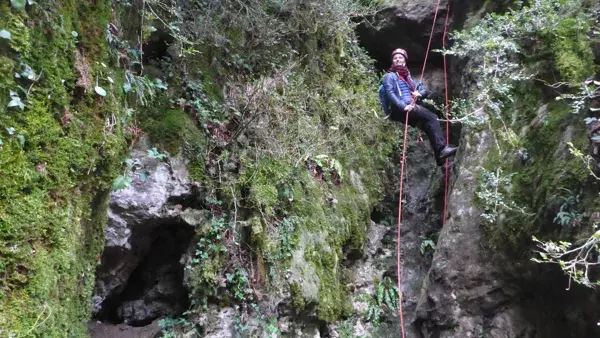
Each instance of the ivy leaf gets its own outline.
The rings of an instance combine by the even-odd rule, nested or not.
[[[18,107],[22,110],[24,110],[24,105],[21,101],[20,98],[17,98],[12,100],[8,103],[7,107]]]
[[[143,171],[139,173],[139,177],[142,181],[146,181],[148,178],[150,174],[148,171]]]
[[[28,65],[25,65],[25,69],[20,75],[21,78],[26,78],[30,80],[35,80],[36,75],[34,70]]]
[[[132,168],[134,163],[133,159],[129,158],[124,161],[128,167],[128,168]]]
[[[156,86],[157,88],[166,90],[168,85],[165,83],[160,79],[156,79]]]
[[[20,135],[17,135],[18,143],[22,149],[23,146],[24,148],[25,141],[25,137],[23,135],[19,134]]]
[[[11,33],[8,31],[3,29],[1,30],[0,31],[0,38],[7,39],[7,40],[11,40]]]
[[[113,183],[112,188],[114,191],[119,190],[130,186],[131,182],[131,178],[130,177],[120,176],[118,177],[117,177]]]
[[[16,9],[24,9],[26,4],[26,0],[11,0],[11,6]]]
[[[105,97],[107,93],[106,92],[102,87],[96,86],[94,89],[97,94],[101,96]]]
[[[9,90],[9,93],[11,100],[8,104],[7,107],[18,107],[22,110],[24,110],[24,105],[21,100],[18,94],[15,92],[11,90]]]
[[[125,93],[127,93],[131,91],[132,89],[132,87],[130,83],[126,83],[123,85],[123,89]]]

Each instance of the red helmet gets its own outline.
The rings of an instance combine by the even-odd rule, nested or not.
[[[399,54],[403,55],[406,60],[408,59],[408,57],[407,53],[404,49],[398,48],[399,49],[395,49],[392,53],[392,57],[393,59],[394,55]]]

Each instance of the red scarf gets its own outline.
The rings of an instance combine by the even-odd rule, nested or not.
[[[409,88],[412,93],[415,89],[414,85],[413,85],[412,81],[409,80],[410,76],[410,72],[406,66],[402,66],[398,65],[390,68],[390,72],[395,72],[409,87]]]

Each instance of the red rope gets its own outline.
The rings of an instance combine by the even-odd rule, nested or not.
[[[435,12],[429,39],[428,46],[426,50],[426,53],[423,66],[421,75],[420,80],[420,82],[422,82],[425,70],[429,52],[431,46],[432,38],[436,21],[440,3],[440,0],[438,0],[436,6],[436,10]]]
[[[445,108],[446,130],[446,145],[450,144],[449,143],[449,124],[448,113],[449,105],[448,92],[447,73],[446,54],[443,55],[444,73],[445,99]],[[446,158],[445,163],[445,180],[444,203],[444,208],[442,224],[445,225],[447,210],[448,182],[449,180],[449,171],[448,164],[450,159]],[[443,37],[443,48],[447,47],[446,46],[446,38],[450,8],[448,3],[444,30]]]
[[[397,234],[397,286],[399,294],[399,313],[402,338],[405,338],[405,331],[403,317],[402,297],[403,298],[401,283],[401,230],[402,208],[403,183],[404,177],[404,171],[406,150],[408,129],[408,122],[409,112],[407,112],[405,124],[403,148],[401,164],[400,186],[399,199],[398,221]],[[431,30],[420,80],[422,82],[432,40],[434,29],[441,0],[437,0],[437,3]],[[415,98],[413,96],[413,103],[415,102]]]
[[[404,169],[406,149],[407,138],[408,132],[408,117],[409,115],[407,111],[406,117],[404,134],[403,149],[401,165],[400,190],[399,204],[398,219],[398,227],[397,234],[398,238],[397,243],[397,266],[398,280],[399,306],[400,324],[401,326],[402,338],[405,338],[404,324],[403,319],[402,297],[401,280],[401,251],[400,247],[401,239],[401,226],[402,204],[403,180]]]

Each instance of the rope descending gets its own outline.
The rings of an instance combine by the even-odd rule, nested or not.
[[[408,129],[408,123],[409,111],[406,115],[401,166],[399,197],[398,219],[397,238],[397,286],[399,294],[399,313],[402,338],[405,338],[405,330],[404,326],[402,301],[403,295],[401,287],[401,232],[402,206],[403,186],[406,149]],[[439,9],[440,1],[442,0],[437,0],[435,13],[425,57],[420,78],[420,82],[422,82],[431,45],[433,33]],[[446,105],[445,104],[446,122],[446,140],[448,145],[449,128],[448,123],[448,94],[446,68],[446,59],[444,54],[444,70]],[[444,209],[444,221],[446,214],[446,200],[448,181],[448,159],[446,159],[446,183]],[[446,19],[444,31],[443,42],[445,48],[445,40],[448,23],[449,9],[449,4],[446,15]],[[413,105],[416,99],[413,97]]]

